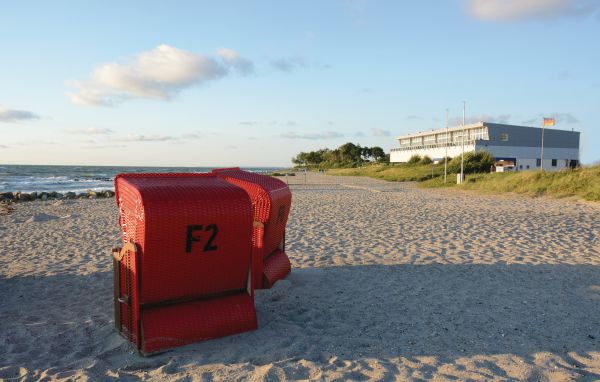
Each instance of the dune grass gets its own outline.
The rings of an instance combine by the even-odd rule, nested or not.
[[[444,169],[443,165],[433,165],[429,164],[425,165],[419,164],[414,165],[404,164],[391,165],[369,165],[364,167],[354,168],[334,169],[326,170],[329,175],[352,176],[366,176],[379,179],[383,179],[389,181],[397,181],[401,182],[410,181],[415,181],[420,182],[437,177],[443,174]]]
[[[533,196],[550,196],[559,198],[568,197],[576,197],[591,201],[600,201],[600,165],[572,170],[565,170],[554,172],[547,171],[543,172],[539,170],[514,173],[479,174],[468,177],[461,188],[494,192],[511,192]]]
[[[435,165],[432,178],[432,165],[410,165],[402,164],[393,166],[369,166],[361,168],[331,170],[327,173],[334,175],[346,175],[365,176],[392,181],[418,181],[420,187],[429,188],[455,187],[459,189],[474,190],[482,192],[497,193],[510,192],[532,196],[549,196],[558,198],[573,197],[591,201],[600,201],[600,165],[585,167],[573,170],[549,171],[532,170],[510,173],[474,174],[467,175],[465,182],[461,185],[456,185],[456,174],[449,174],[447,184],[443,180],[443,165]]]

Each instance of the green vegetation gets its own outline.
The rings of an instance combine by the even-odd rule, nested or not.
[[[444,165],[421,164],[418,161],[416,164],[402,163],[404,164],[388,165],[375,164],[357,168],[333,169],[327,171],[328,174],[333,175],[360,176],[366,176],[374,178],[383,179],[389,181],[418,181],[420,182],[437,177],[441,175],[443,180]]]
[[[464,154],[464,174],[484,173],[488,173],[491,167],[495,162],[494,157],[488,152],[483,150],[478,152],[468,152]],[[460,173],[461,163],[461,157],[458,156],[449,161],[448,168],[448,173],[456,174]]]
[[[292,159],[295,166],[300,167],[306,166],[310,168],[348,168],[357,167],[369,163],[389,163],[389,154],[385,154],[384,150],[380,147],[362,147],[358,144],[354,144],[349,142],[336,149],[321,149],[316,151],[302,152]]]
[[[418,155],[414,155],[405,163],[391,165],[387,164],[383,165],[371,165],[355,168],[335,169],[327,172],[332,175],[346,175],[367,176],[392,181],[412,181],[423,182],[428,180],[432,180],[431,184],[437,186],[435,181],[439,179],[443,185],[444,163],[434,164],[431,158],[427,156],[421,157]],[[466,153],[464,159],[464,170],[465,174],[471,174],[489,171],[490,167],[494,162],[494,158],[488,152],[482,151],[477,153],[473,152]],[[448,182],[456,182],[455,173],[460,172],[461,157],[448,160]]]
[[[493,155],[485,151],[465,153],[464,162],[465,182],[461,185],[456,185],[456,174],[460,172],[461,158],[457,157],[448,160],[448,180],[444,183],[444,162],[434,164],[429,157],[412,156],[407,163],[397,164],[389,164],[389,158],[380,147],[369,148],[347,143],[334,150],[322,149],[314,152],[300,153],[292,160],[297,166],[306,165],[310,168],[327,168],[330,175],[353,176],[364,176],[391,181],[416,181],[420,187],[429,188],[451,187],[461,189],[492,193],[512,192],[531,196],[574,197],[592,201],[600,201],[600,165],[559,171],[530,170],[517,172],[488,173],[494,161]]]
[[[456,187],[463,189],[475,190],[494,193],[510,192],[534,196],[550,196],[559,198],[568,197],[575,197],[591,201],[600,201],[600,165],[569,170],[552,172],[538,170],[504,173],[478,174],[468,176],[463,185],[457,186],[455,182],[443,183],[443,179],[431,179],[419,184],[424,187]]]

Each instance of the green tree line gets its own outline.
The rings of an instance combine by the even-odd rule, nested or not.
[[[301,152],[291,159],[295,166],[304,166],[326,168],[355,167],[368,163],[389,163],[389,154],[386,154],[382,148],[378,146],[370,147],[362,147],[361,145],[348,142],[335,149],[330,149],[326,148],[315,151]]]

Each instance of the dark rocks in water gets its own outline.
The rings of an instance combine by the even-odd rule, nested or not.
[[[37,200],[48,201],[46,200],[65,199],[81,199],[110,198],[115,197],[115,192],[111,190],[107,190],[97,191],[89,190],[86,192],[77,193],[69,191],[64,194],[56,191],[46,192],[35,192],[28,193],[19,191],[13,192],[0,192],[0,202],[21,202]]]
[[[32,196],[31,194],[18,192],[16,195],[15,199],[19,201],[26,201],[33,200]]]
[[[11,192],[3,192],[1,193],[0,194],[0,200],[2,200],[9,201],[14,199],[15,198],[13,193]]]

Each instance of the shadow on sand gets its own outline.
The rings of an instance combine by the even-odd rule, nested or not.
[[[139,357],[114,333],[112,319],[112,274],[107,272],[83,276],[69,275],[0,279],[0,378],[36,379],[43,375],[64,375],[75,369],[84,369],[95,378],[110,380],[118,376],[136,380],[142,374],[162,367],[164,374],[176,374],[187,369],[212,364],[244,364],[250,368],[273,363],[281,366],[289,379],[310,378],[310,373],[298,364],[302,359],[321,369],[339,367],[346,362],[361,363],[368,359],[378,359],[386,370],[385,375],[390,378],[399,372],[391,360],[399,357],[417,363],[422,356],[435,357],[438,363],[453,363],[459,358],[513,353],[526,364],[535,365],[535,354],[543,352],[551,353],[562,360],[556,366],[589,378],[600,378],[583,363],[600,345],[600,275],[598,267],[583,265],[434,265],[348,266],[314,269],[295,269],[288,279],[279,283],[271,290],[257,292],[256,302],[260,327],[258,331],[192,345],[149,358]],[[481,365],[495,376],[507,378],[506,372],[492,362]],[[430,365],[431,370],[421,369],[419,374],[426,377],[440,371]],[[357,374],[345,378],[361,379],[361,375]]]

